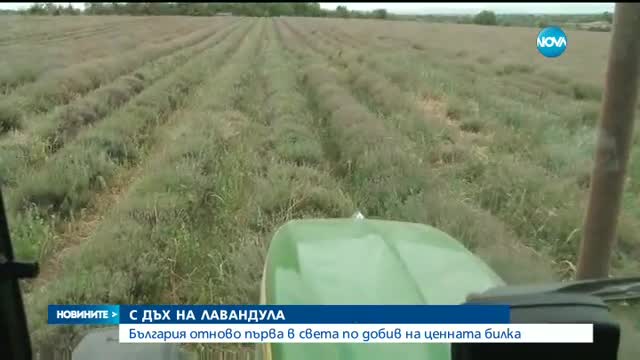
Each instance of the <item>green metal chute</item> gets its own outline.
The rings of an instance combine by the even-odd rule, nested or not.
[[[458,304],[465,302],[468,293],[479,293],[504,283],[489,267],[467,250],[464,246],[442,231],[422,224],[368,219],[315,219],[289,221],[276,232],[269,247],[263,278],[262,303],[269,304]],[[267,347],[259,346],[260,352],[270,352],[273,360],[302,359],[389,359],[395,356],[405,359],[450,359],[449,344],[271,344]]]

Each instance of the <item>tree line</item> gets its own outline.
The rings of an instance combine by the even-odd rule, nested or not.
[[[362,11],[350,10],[345,6],[338,6],[334,9],[322,9],[318,3],[311,2],[295,3],[139,3],[103,3],[85,3],[84,10],[75,8],[70,5],[63,6],[52,3],[35,3],[26,10],[1,10],[0,14],[49,15],[114,15],[159,16],[179,15],[188,16],[207,16],[226,15],[259,17],[292,16],[383,19],[487,25],[543,27],[553,25],[595,31],[609,31],[612,20],[612,14],[608,12],[597,14],[578,15],[574,14],[535,15],[513,14],[503,14],[497,15],[493,12],[485,10],[475,15],[404,15],[390,14],[384,9],[378,9],[371,11]],[[592,24],[598,22],[610,25],[604,26]]]
[[[598,28],[590,28],[590,24],[597,23],[601,23],[611,25],[613,16],[611,12],[606,12],[598,14],[539,14],[535,15],[531,14],[495,14],[494,12],[485,10],[475,15],[418,15],[412,16],[411,20],[433,22],[486,25],[536,27],[542,28],[553,25],[574,28],[597,31],[608,28],[606,26]]]
[[[389,17],[386,9],[378,9],[371,11],[360,11],[350,10],[345,6],[337,6],[335,10],[322,9],[318,3],[307,2],[297,3],[154,3],[85,3],[84,11],[70,6],[57,5],[53,3],[35,3],[27,9],[15,12],[27,15],[108,15],[163,16],[172,15],[195,16],[208,16],[225,15],[262,17],[285,16],[333,17],[348,18],[368,18],[385,19]]]

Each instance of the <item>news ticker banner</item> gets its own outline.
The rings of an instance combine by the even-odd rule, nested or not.
[[[214,323],[233,324],[253,323],[268,324],[391,324],[399,323],[412,324],[510,324],[510,310],[508,306],[498,305],[283,305],[279,306],[271,305],[88,305],[49,305],[48,312],[49,324],[54,325],[72,324],[77,325],[128,324],[210,324]]]
[[[52,325],[118,325],[121,343],[363,343],[436,343],[469,342],[586,343],[593,342],[593,324],[510,324],[510,310],[508,306],[494,305],[243,305],[48,305],[48,323]]]

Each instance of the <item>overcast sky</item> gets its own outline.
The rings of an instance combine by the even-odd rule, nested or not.
[[[476,13],[482,10],[491,10],[497,13],[600,13],[606,11],[612,12],[614,7],[614,3],[320,3],[322,8],[333,9],[339,5],[344,5],[353,10],[370,10],[384,8],[393,13],[403,14],[416,13],[425,14],[429,13],[436,14],[463,14]],[[15,9],[26,8],[34,3],[0,3],[0,9]],[[72,3],[73,7],[84,8],[84,3]],[[54,3],[57,4],[66,5],[70,3]]]

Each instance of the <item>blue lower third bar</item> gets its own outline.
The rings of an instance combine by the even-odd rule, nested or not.
[[[120,312],[119,305],[48,305],[48,324],[53,325],[115,325],[119,323],[120,317]]]
[[[167,324],[213,324],[218,323],[235,324],[249,323],[284,324],[499,324],[510,323],[510,307],[501,305],[49,305],[48,314],[48,323],[54,325],[103,325],[144,323]]]
[[[498,324],[510,323],[510,307],[505,305],[120,305],[120,324],[150,323],[171,324],[209,324],[218,323],[239,324],[243,323],[294,324]]]

